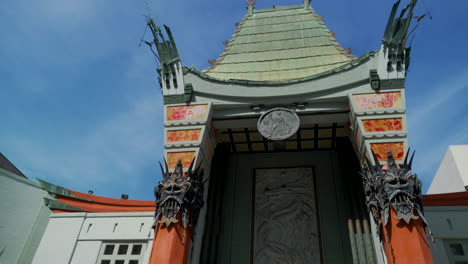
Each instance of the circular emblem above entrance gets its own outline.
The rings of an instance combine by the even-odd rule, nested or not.
[[[258,121],[257,126],[260,133],[266,138],[273,140],[282,140],[290,137],[296,133],[300,125],[300,120],[296,113],[288,109],[284,108],[274,108],[262,114]]]

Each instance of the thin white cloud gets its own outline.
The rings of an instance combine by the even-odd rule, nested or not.
[[[18,152],[23,153],[24,163],[28,164],[29,169],[34,168],[42,172],[47,172],[47,175],[31,175],[39,177],[44,177],[64,178],[72,180],[80,179],[106,182],[116,177],[113,173],[122,174],[137,171],[142,162],[156,159],[155,154],[159,151],[162,135],[155,132],[161,130],[161,107],[157,105],[158,99],[156,93],[144,96],[135,101],[126,112],[119,113],[107,120],[103,120],[99,126],[93,128],[89,131],[78,131],[72,136],[74,142],[48,142],[36,137],[26,138],[22,136],[10,136],[7,144],[12,149],[16,148]]]
[[[163,108],[161,94],[155,83],[155,74],[150,56],[142,56],[145,51],[137,50],[130,60],[126,73],[120,76],[120,81],[128,88],[125,95],[127,104],[115,106],[115,113],[98,122],[94,127],[82,127],[74,133],[51,141],[47,131],[38,131],[42,128],[31,128],[38,133],[31,134],[27,131],[16,132],[12,131],[5,136],[3,148],[15,151],[4,154],[10,154],[17,165],[30,177],[36,177],[44,179],[71,189],[85,191],[89,189],[100,190],[99,194],[116,197],[115,193],[133,192],[130,197],[136,198],[135,193],[147,185],[144,170],[149,168],[154,169],[154,178],[159,175],[156,164],[163,152],[163,127],[162,116]],[[151,187],[146,191],[151,198]],[[112,188],[108,187],[112,182]]]
[[[155,178],[160,174],[155,164],[162,154],[162,98],[155,79],[154,62],[151,54],[143,47],[138,49],[138,42],[144,25],[144,2],[113,2],[86,0],[61,1],[57,0],[31,1],[19,0],[6,0],[8,8],[2,9],[2,21],[9,25],[3,33],[4,38],[0,39],[2,63],[0,69],[7,72],[10,89],[21,89],[28,95],[40,93],[38,97],[62,101],[55,93],[82,96],[93,94],[90,90],[95,89],[98,96],[115,90],[120,94],[109,101],[102,101],[103,105],[115,112],[103,111],[87,120],[83,113],[78,117],[65,105],[57,104],[40,113],[45,114],[49,111],[64,111],[71,121],[65,122],[46,120],[40,123],[29,122],[27,118],[57,118],[57,116],[33,116],[29,108],[23,113],[15,114],[14,126],[28,121],[28,130],[15,131],[11,129],[2,131],[1,150],[28,176],[41,178],[71,189],[85,191],[89,189],[100,190],[98,194],[116,197],[115,193],[136,192],[147,185],[148,180],[144,178],[154,170]],[[107,67],[114,70],[106,76],[114,75],[112,81],[102,81],[98,74],[85,76],[91,69],[99,71],[98,67]],[[83,76],[88,82],[96,82],[95,88],[85,87],[86,93],[78,93],[76,89],[81,89]],[[117,87],[99,87],[102,83]],[[80,99],[65,101],[76,104]],[[82,105],[86,108],[87,102],[83,100]],[[147,188],[149,195],[152,188]],[[132,20],[124,21],[130,16]],[[77,126],[74,131],[69,128]],[[22,93],[11,93],[17,96]],[[120,65],[110,65],[116,62]]]
[[[422,92],[418,96],[417,101],[418,103],[416,108],[412,109],[412,111],[408,113],[408,117],[412,122],[416,126],[424,122],[428,122],[434,114],[443,113],[442,109],[456,107],[452,104],[450,102],[457,98],[458,94],[468,87],[468,67],[455,74],[449,78],[445,78],[433,87],[421,87],[418,89]]]
[[[409,104],[408,114],[409,140],[410,145],[418,151],[415,160],[415,170],[420,176],[424,183],[424,188],[427,189],[449,145],[468,144],[468,119],[466,112],[468,108],[467,104],[462,102],[468,97],[468,67],[452,75],[440,80],[440,82],[431,87],[425,87],[417,98],[413,98],[418,104]]]

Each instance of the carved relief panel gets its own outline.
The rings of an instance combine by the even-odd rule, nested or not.
[[[273,169],[255,169],[255,185],[253,223],[253,263],[286,263],[291,264],[320,263],[321,259],[320,252],[320,238],[319,233],[313,171],[313,168],[277,168]]]

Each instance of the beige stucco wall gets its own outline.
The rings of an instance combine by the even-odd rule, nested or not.
[[[148,263],[154,234],[152,227],[154,212],[130,212],[128,213],[60,213],[52,214],[50,221],[33,261],[34,264],[90,263],[95,263],[97,259],[102,243],[107,241],[118,242],[126,242],[141,241],[147,243],[147,249],[145,253],[143,263]]]

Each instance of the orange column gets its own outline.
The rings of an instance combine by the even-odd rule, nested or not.
[[[155,236],[149,264],[183,264],[187,263],[191,239],[189,228],[184,228],[179,219],[179,222],[172,224],[168,227],[166,227],[159,223],[155,230]]]
[[[382,228],[384,228],[382,237],[383,239],[383,244],[388,264],[434,264],[427,239],[423,222],[422,222],[421,218],[414,220],[413,218],[408,224],[403,220],[399,220],[395,219],[397,214],[393,208],[390,208],[390,216],[387,225]]]

